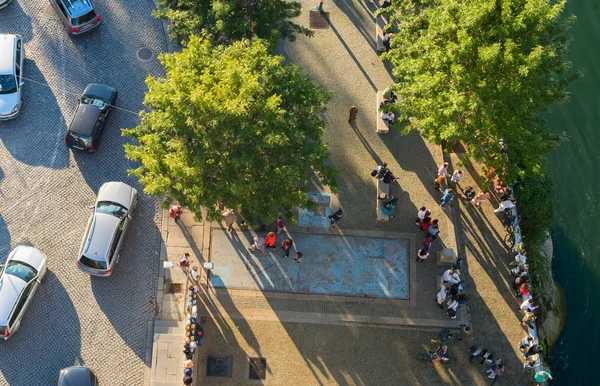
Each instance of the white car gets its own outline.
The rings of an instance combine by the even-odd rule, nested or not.
[[[24,53],[23,40],[20,35],[10,34],[0,34],[0,120],[7,120],[15,118],[19,114],[22,103],[22,97]]]
[[[12,1],[10,0],[0,0],[0,9],[5,7],[9,5],[8,4]]]
[[[132,214],[137,204],[137,190],[123,182],[109,182],[102,185],[99,191],[93,213],[90,218],[84,235],[76,264],[79,269],[89,274],[97,276],[110,276],[119,259],[119,251],[129,225],[133,219]]]
[[[10,253],[6,263],[2,268],[0,275],[0,335],[6,340],[17,331],[24,315],[29,305],[47,270],[47,258],[43,253],[33,247],[22,245],[18,246]]]

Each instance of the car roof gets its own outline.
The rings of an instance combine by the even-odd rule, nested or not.
[[[95,213],[94,218],[83,253],[88,259],[99,261],[105,261],[115,232],[119,223],[120,219],[112,215],[101,213]]]
[[[83,96],[99,98],[103,100],[108,103],[112,103],[117,91],[115,88],[101,84],[96,83],[88,84],[83,92]]]
[[[10,253],[8,261],[12,260],[19,261],[23,262],[29,265],[39,272],[42,267],[47,260],[47,257],[40,251],[33,247],[24,245],[19,245]]]
[[[87,104],[80,104],[73,120],[70,127],[70,130],[78,134],[89,136],[91,133],[96,123],[102,110],[95,106]]]
[[[61,0],[71,17],[78,17],[87,13],[92,10],[93,10],[93,6],[89,0]]]
[[[0,74],[4,75],[9,74],[13,74],[14,56],[14,48],[16,43],[17,35],[9,34],[0,34]]]
[[[134,188],[122,182],[107,182],[100,187],[97,198],[96,203],[103,201],[115,202],[123,206],[127,209],[130,209],[130,204],[132,192]]]
[[[0,281],[0,324],[5,325],[8,323],[8,319],[23,289],[27,286],[27,282],[18,277],[5,273]]]
[[[59,376],[57,386],[91,386],[95,384],[93,380],[97,379],[94,373],[89,369],[85,367],[79,366],[73,366],[61,370]]]

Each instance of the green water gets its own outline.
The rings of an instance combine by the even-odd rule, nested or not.
[[[559,221],[552,234],[555,248],[554,270],[556,278],[566,292],[567,308],[567,324],[555,349],[551,363],[557,385],[600,385],[596,348],[600,346],[600,335],[598,329],[598,319],[600,315],[600,271],[600,237],[596,238],[600,229],[600,117],[600,0],[568,0],[566,14],[576,14],[577,21],[572,30],[574,38],[569,58],[577,69],[585,69],[586,76],[571,86],[571,102],[554,107],[549,118],[551,128],[558,133],[565,133],[571,138],[551,155],[550,164],[559,204],[557,210]]]

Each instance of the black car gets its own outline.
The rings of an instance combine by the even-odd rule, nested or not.
[[[98,380],[95,374],[89,369],[85,367],[73,366],[61,370],[57,382],[57,386],[99,386]]]
[[[79,102],[73,118],[68,128],[64,141],[67,146],[73,149],[86,152],[92,152],[96,150],[98,145],[101,134],[105,126],[109,115],[115,105],[118,93],[116,89],[105,85],[97,84],[89,84],[85,89],[82,97]]]

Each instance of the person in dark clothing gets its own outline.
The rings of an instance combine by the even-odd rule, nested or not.
[[[454,271],[460,275],[460,273],[459,271],[461,270],[462,258],[457,258],[457,260],[453,263],[453,267]]]
[[[341,208],[331,215],[328,216],[329,220],[330,218],[331,227],[334,228],[335,228],[336,224],[340,224],[341,222],[342,213],[343,213],[342,209]]]
[[[388,33],[384,35],[383,40],[383,44],[386,50],[387,51],[389,51],[391,49],[390,42],[394,35],[393,33]]]
[[[423,232],[427,232],[431,223],[431,218],[428,216],[424,218],[420,225],[420,231]]]
[[[388,200],[384,202],[382,206],[382,210],[383,214],[389,217],[389,219],[393,218],[394,217],[394,213],[398,199],[392,196],[391,195],[389,199]]]
[[[293,241],[292,240],[288,238],[281,243],[281,246],[284,252],[283,257],[285,258],[289,257],[290,251],[293,245]]]
[[[524,354],[524,358],[526,359],[530,356],[541,353],[543,351],[543,347],[541,345],[537,344],[538,345],[534,345],[527,350]]]
[[[392,1],[390,0],[385,0],[382,5],[381,8],[386,8],[392,5]]]

